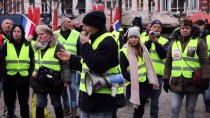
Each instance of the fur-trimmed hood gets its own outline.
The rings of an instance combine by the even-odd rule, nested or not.
[[[49,42],[48,45],[48,47],[52,47],[55,46],[58,41],[58,37],[57,34],[53,34],[53,36]],[[38,40],[36,40],[36,42],[33,47],[34,47],[35,51],[37,49],[37,45],[36,45]]]
[[[200,35],[200,29],[198,27],[194,26],[193,25],[191,33],[189,37],[190,38],[194,38],[192,39],[199,37]],[[173,34],[173,39],[178,40],[183,39],[182,35],[181,37],[180,29],[176,30]]]

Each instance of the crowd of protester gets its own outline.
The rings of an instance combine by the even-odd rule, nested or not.
[[[203,94],[203,98],[206,110],[210,114],[210,90],[209,86],[210,74],[209,60],[210,54],[210,35],[208,29],[208,19],[200,19],[195,22],[186,17],[181,19],[179,25],[171,34],[170,38],[162,36],[164,25],[157,19],[148,24],[143,28],[141,17],[135,17],[132,22],[127,31],[125,31],[121,28],[117,31],[106,27],[106,17],[104,13],[100,11],[94,11],[85,15],[82,22],[78,21],[73,22],[67,17],[63,17],[60,22],[61,25],[59,30],[55,31],[44,23],[44,18],[40,19],[40,23],[36,27],[35,32],[33,36],[25,37],[25,32],[23,26],[14,24],[12,20],[8,18],[1,23],[0,46],[0,94],[4,99],[4,117],[9,118],[16,118],[16,107],[20,107],[20,114],[22,118],[53,118],[47,108],[48,102],[48,94],[50,97],[51,103],[54,108],[56,118],[63,118],[66,116],[72,118],[117,118],[117,113],[119,108],[125,107],[127,102],[133,103],[133,118],[142,118],[144,115],[144,107],[150,98],[150,118],[158,118],[159,112],[159,99],[162,88],[168,93],[170,91],[171,97],[170,118],[178,118],[183,99],[186,95],[186,118],[195,118],[195,108],[199,94]],[[113,76],[118,79],[122,76],[125,81],[124,86],[118,86],[116,90],[116,95],[113,95],[111,86],[92,85],[96,88],[91,95],[87,91],[89,87],[86,82],[87,73],[93,76],[108,77]],[[29,94],[33,95],[32,109],[29,109]],[[18,100],[20,105],[16,106],[16,100]],[[34,91],[30,94],[30,87]],[[77,113],[79,107],[80,114]]]

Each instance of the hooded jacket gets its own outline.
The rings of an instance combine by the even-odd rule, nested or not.
[[[200,39],[199,36],[200,32],[198,28],[196,27],[192,27],[192,30],[190,35],[189,36],[185,38],[181,37],[180,30],[176,30],[174,33],[173,39],[169,48],[166,59],[165,64],[164,74],[163,79],[170,79],[172,67],[172,52],[171,54],[173,44],[177,42],[174,41],[180,40],[183,51],[185,49],[190,40],[190,38],[195,39],[195,38],[199,38],[196,53],[198,54],[200,65],[201,63],[202,74],[202,78],[205,79],[209,79],[210,77],[209,71],[210,71],[208,58],[207,53],[207,49],[203,39]],[[192,83],[192,79],[187,79],[182,75],[179,77],[172,77],[170,81],[171,91],[176,92],[199,92],[199,93],[203,92],[203,88],[202,87],[194,86]]]

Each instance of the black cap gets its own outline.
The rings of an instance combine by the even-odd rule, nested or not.
[[[155,24],[159,24],[161,27],[162,29],[162,24],[160,20],[155,20],[151,22],[151,27]]]
[[[99,11],[94,11],[92,12],[91,12],[85,15],[82,22],[85,24],[96,28],[99,29],[105,28],[106,22],[106,17],[104,13],[105,12]]]

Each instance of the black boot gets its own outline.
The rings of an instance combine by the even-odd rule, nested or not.
[[[62,106],[58,107],[54,107],[56,118],[64,118]]]
[[[143,105],[139,105],[138,108],[134,108],[134,111],[133,118],[142,118],[144,114],[144,106]]]
[[[36,107],[36,118],[44,118],[44,107]]]
[[[207,100],[203,103],[205,103],[206,112],[210,113],[210,100]]]

